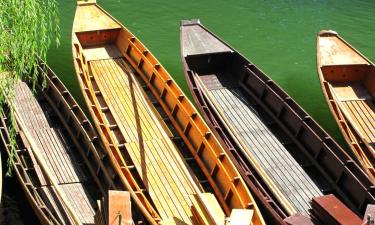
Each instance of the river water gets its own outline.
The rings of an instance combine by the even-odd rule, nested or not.
[[[166,68],[184,91],[188,93],[186,82],[182,70],[180,57],[179,34],[179,20],[184,19],[199,18],[203,24],[244,55],[265,72],[281,86],[316,120],[341,144],[346,147],[325,101],[322,94],[316,70],[316,33],[323,29],[331,29],[336,31],[345,39],[370,59],[375,62],[375,0],[369,0],[228,0],[195,0],[191,1],[175,0],[145,0],[141,1],[109,0],[101,0],[100,5],[125,25],[141,40]],[[60,5],[61,29],[61,44],[58,48],[52,47],[48,57],[48,63],[59,76],[78,101],[84,107],[77,80],[73,69],[71,47],[71,32],[75,9],[75,0],[58,0]],[[34,217],[28,216],[16,224],[37,224]],[[8,194],[9,198],[18,201],[24,201],[20,205],[26,204],[26,200],[17,198],[18,192],[13,191]],[[11,178],[12,185],[6,185],[6,190],[19,188]],[[30,209],[18,209],[18,214],[22,215]]]

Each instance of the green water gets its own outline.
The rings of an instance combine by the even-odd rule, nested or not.
[[[179,32],[179,23],[180,19],[200,18],[203,24],[244,55],[265,72],[282,87],[314,118],[336,139],[343,145],[343,140],[331,115],[322,94],[317,76],[315,59],[316,55],[315,37],[317,32],[322,29],[333,29],[370,59],[375,62],[375,0],[239,0],[234,1],[214,0],[186,1],[178,0],[163,1],[159,0],[128,1],[122,0],[98,1],[104,8],[127,27],[149,48],[170,73],[187,94],[188,91],[180,62]],[[75,0],[59,0],[61,20],[61,45],[57,48],[52,48],[49,55],[48,63],[82,105],[84,106],[73,68],[71,48],[71,31],[75,9]],[[31,219],[33,225],[37,223]]]
[[[265,72],[281,86],[315,119],[335,138],[343,144],[342,138],[330,113],[321,91],[316,70],[316,33],[322,29],[331,29],[335,30],[350,43],[369,58],[375,61],[375,1],[371,0],[246,0],[227,1],[221,0],[188,1],[176,0],[163,1],[159,0],[128,1],[121,0],[105,0],[98,3],[133,32],[154,54],[170,73],[186,93],[188,92],[180,61],[179,24],[180,19],[200,18],[203,24],[248,58]],[[50,52],[48,62],[80,103],[83,103],[73,68],[71,48],[71,30],[75,9],[75,1],[60,0],[61,30],[61,44],[59,48],[53,48]]]

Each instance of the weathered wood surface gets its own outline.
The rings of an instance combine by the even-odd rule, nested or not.
[[[350,46],[343,42],[335,35],[328,35],[326,36],[322,35],[320,40],[318,44],[321,52],[321,61],[322,65],[335,65],[340,64],[338,65],[350,64],[348,65],[355,64],[368,64],[368,61],[361,56]]]
[[[61,124],[57,123],[51,108],[41,99],[36,99],[29,87],[23,81],[16,85],[15,90],[16,94],[15,99],[15,107],[39,148],[42,152],[44,159],[50,170],[51,174],[55,176],[59,186],[69,201],[73,209],[77,214],[80,220],[84,224],[93,224],[93,219],[94,211],[93,209],[94,203],[87,191],[91,188],[90,181],[82,170],[81,163],[76,156],[77,152],[72,142],[66,138],[66,134],[62,133],[63,131]],[[49,207],[55,208],[59,215],[61,221],[68,223],[63,212],[66,209],[56,201],[50,185],[46,180],[42,172],[39,172],[42,184],[35,187],[41,191]]]
[[[126,62],[120,58],[116,59],[108,58],[110,59],[96,60],[90,62],[92,74],[105,100],[107,105],[113,116],[113,121],[109,121],[109,124],[117,124],[121,132],[124,136],[126,149],[134,163],[139,174],[160,214],[163,219],[172,218],[178,218],[188,224],[191,223],[191,215],[192,195],[199,189],[197,184],[193,180],[173,143],[167,133],[163,130],[160,122],[153,114],[153,112],[136,83],[132,81],[131,76],[122,65]]]
[[[93,31],[100,30],[113,29],[120,28],[120,25],[107,16],[106,15],[103,11],[99,9],[96,5],[89,4],[87,5],[82,5],[79,7],[77,7],[75,18],[75,24],[74,24],[76,33],[77,32],[84,31]]]
[[[184,47],[184,55],[202,54],[206,53],[221,52],[233,52],[230,48],[223,43],[218,40],[213,36],[205,31],[201,26],[197,26],[191,25],[193,26],[186,26],[181,33],[181,43]]]
[[[314,198],[311,203],[312,207],[312,212],[315,218],[321,221],[325,224],[340,225],[362,225],[362,220],[352,211],[344,204],[332,194]]]
[[[256,159],[260,167],[277,187],[295,209],[299,212],[308,213],[310,206],[309,202],[313,197],[323,195],[319,189],[290,153],[283,145],[280,140],[275,137],[271,130],[267,127],[265,123],[247,101],[243,94],[239,88],[215,88],[209,90],[214,107],[219,107],[217,111],[223,112],[226,120],[234,135],[241,140],[241,142],[247,146],[242,150],[247,157]]]

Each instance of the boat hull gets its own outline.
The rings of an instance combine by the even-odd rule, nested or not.
[[[324,194],[329,194],[332,190],[343,201],[358,213],[364,213],[366,207],[364,202],[375,200],[371,189],[372,183],[354,162],[320,126],[272,80],[248,60],[196,21],[183,22],[182,26],[189,26],[190,32],[197,32],[200,41],[188,40],[188,47],[184,51],[184,40],[181,40],[183,69],[191,92],[201,112],[212,129],[221,141],[227,145],[227,152],[233,153],[241,166],[241,161],[250,162],[247,158],[237,154],[235,148],[242,144],[241,140],[236,142],[231,124],[223,118],[224,111],[219,112],[217,105],[212,104],[213,96],[207,95],[207,90],[202,89],[202,83],[208,85],[212,90],[219,89],[221,84],[232,87],[239,84],[245,95],[245,101],[254,102],[250,105],[262,109],[257,113],[272,119],[272,124],[278,125],[280,133],[290,137],[289,142],[297,148],[296,152],[302,152],[305,157],[301,164],[305,163],[312,166],[305,169],[309,172],[315,171],[314,183],[320,187]],[[222,73],[229,76],[212,79],[212,68],[219,68],[224,65],[229,69]],[[345,180],[351,184],[341,184],[340,179],[345,175]],[[284,208],[285,202],[279,202],[279,208]],[[358,187],[350,190],[347,189],[347,185]],[[208,77],[196,78],[200,74],[204,74]],[[295,153],[294,157],[298,158],[302,156]],[[199,33],[197,28],[191,28],[199,25]],[[252,160],[251,165],[258,162]],[[274,203],[281,199],[275,198]],[[268,181],[262,181],[267,185]],[[274,193],[271,185],[270,189]],[[279,214],[279,219],[283,216]],[[237,151],[242,150],[238,147]]]
[[[233,208],[250,209],[254,214],[252,220],[254,224],[264,224],[263,218],[252,196],[230,160],[195,109],[168,73],[151,53],[133,34],[101,8],[92,3],[90,11],[100,15],[101,21],[95,24],[77,19],[83,18],[82,14],[92,15],[78,6],[74,24],[72,42],[73,55],[77,76],[80,81],[82,91],[100,134],[105,143],[113,165],[117,170],[122,182],[129,190],[131,196],[137,207],[151,224],[157,224],[174,216],[185,223],[194,223],[198,220],[192,209],[184,208],[185,213],[195,215],[189,216],[190,220],[176,215],[176,209],[166,213],[162,207],[168,207],[169,200],[160,202],[158,196],[163,195],[154,193],[155,183],[145,181],[145,177],[152,178],[157,182],[159,178],[160,170],[145,170],[158,176],[150,176],[144,174],[145,168],[153,163],[143,164],[137,159],[139,152],[146,152],[146,157],[158,158],[159,150],[142,151],[143,146],[147,149],[148,145],[143,141],[145,137],[140,127],[145,127],[154,131],[154,135],[146,137],[152,139],[156,138],[165,140],[164,153],[173,154],[183,172],[173,171],[173,167],[166,166],[166,172],[175,174],[177,178],[170,182],[164,182],[163,188],[168,187],[175,182],[180,182],[181,173],[190,180],[185,186],[192,186],[193,196],[203,196],[203,183],[213,191],[224,213],[229,216]],[[193,198],[183,195],[174,208],[180,209],[181,199],[190,199],[189,208],[196,207]],[[138,137],[136,145],[129,133],[133,133]],[[198,174],[206,180],[197,185]],[[182,192],[179,188],[170,188],[176,193]],[[137,106],[131,106],[128,102],[137,102]],[[129,124],[135,124],[138,130],[132,128]],[[161,166],[169,163],[162,159]],[[179,144],[167,144],[171,142],[179,141]],[[127,171],[130,167],[138,170]],[[141,190],[146,190],[139,194],[135,194]],[[149,117],[145,123],[144,117]],[[194,162],[195,168],[190,167]]]
[[[374,135],[372,122],[375,115],[375,111],[373,102],[375,65],[343,39],[335,32],[331,31],[321,31],[317,37],[317,68],[321,86],[326,100],[339,128],[347,143],[350,147],[357,160],[373,181],[375,181],[375,170]]]
[[[18,178],[22,188],[33,210],[43,225],[52,224],[75,224],[68,211],[64,201],[54,187],[46,174],[53,174],[53,179],[59,179],[59,189],[65,188],[64,195],[68,195],[74,186],[76,193],[75,197],[79,197],[81,202],[88,199],[82,191],[89,187],[85,184],[72,184],[74,185],[66,184],[60,179],[75,179],[68,169],[79,170],[80,179],[86,175],[91,176],[93,186],[96,191],[91,192],[90,199],[96,194],[104,196],[106,189],[115,189],[116,187],[110,177],[109,172],[101,160],[100,155],[104,153],[100,142],[97,141],[96,133],[88,120],[73,98],[55,74],[47,67],[46,70],[46,87],[42,88],[43,83],[42,74],[36,84],[36,94],[37,98],[34,98],[30,90],[25,82],[21,82],[17,85],[16,96],[16,107],[19,107],[19,101],[28,105],[28,97],[33,102],[35,111],[32,113],[40,113],[38,119],[46,117],[55,119],[49,121],[52,126],[59,126],[51,128],[44,124],[45,128],[40,128],[36,125],[29,130],[24,130],[30,128],[30,123],[37,123],[41,121],[36,120],[32,121],[25,120],[25,114],[17,114],[18,130],[16,134],[17,140],[16,153],[11,153],[11,142],[9,134],[9,124],[8,117],[9,109],[4,109],[4,115],[1,115],[1,143],[8,155],[15,154],[13,165],[13,169]],[[48,149],[51,155],[63,150],[75,150],[78,152],[69,152],[71,159],[65,159],[60,162],[60,168],[57,161],[50,161],[50,158],[45,159],[48,163],[48,168],[42,167],[37,155],[30,149],[36,146],[32,144],[31,146],[24,133],[32,133],[32,135],[42,132],[52,131],[58,130],[66,133],[60,133],[60,138],[53,139],[54,132],[50,132],[50,143],[59,140],[71,141],[71,145],[64,144]],[[80,218],[84,222],[88,222],[93,219],[88,214],[84,215],[82,214]],[[86,171],[86,172],[74,165],[79,158]],[[46,151],[47,145],[39,145],[39,141],[35,142],[41,150]],[[39,107],[44,107],[49,113],[38,111]],[[42,73],[44,65],[40,63],[39,72]],[[87,205],[81,208],[90,207],[95,207],[92,201],[91,206]],[[74,200],[70,197],[66,199],[70,202]],[[65,174],[58,172],[58,170],[65,171]],[[19,118],[23,119],[21,127]],[[46,169],[52,170],[45,173]],[[42,137],[38,140],[44,140]],[[56,155],[52,157],[60,157]],[[65,154],[61,152],[58,154]]]

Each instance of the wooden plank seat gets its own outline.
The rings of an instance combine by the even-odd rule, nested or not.
[[[35,97],[27,84],[23,82],[19,82],[15,87],[15,108],[24,122],[32,137],[42,152],[43,157],[46,162],[51,173],[56,179],[60,188],[64,193],[82,224],[93,224],[94,220],[93,216],[95,203],[89,193],[93,193],[89,189],[95,187],[89,178],[81,165],[83,162],[79,161],[76,154],[78,154],[71,140],[67,138],[67,134],[63,134],[64,130],[61,124],[56,122],[56,118],[53,118],[52,110],[44,100],[35,98]],[[53,211],[57,213],[56,217],[60,218],[63,223],[70,224],[64,213],[60,213],[66,210],[56,198],[55,192],[40,168],[35,168],[39,171],[40,185],[35,187],[42,197],[44,202],[48,203],[47,207],[54,209]]]

